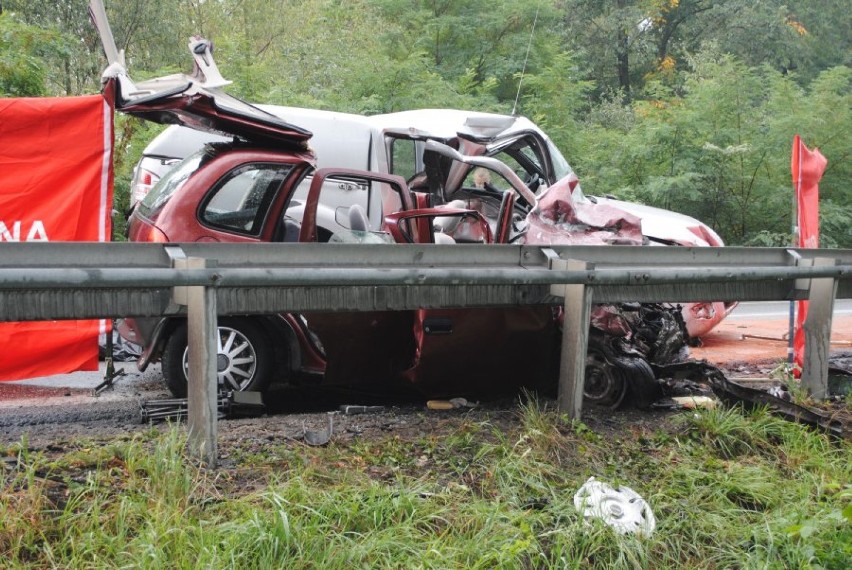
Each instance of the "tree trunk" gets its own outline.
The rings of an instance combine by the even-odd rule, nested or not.
[[[629,37],[624,25],[619,21],[616,42],[616,61],[617,73],[619,85],[623,93],[625,103],[631,102],[631,91],[629,61]],[[616,9],[620,12],[625,8],[626,0],[616,0]]]

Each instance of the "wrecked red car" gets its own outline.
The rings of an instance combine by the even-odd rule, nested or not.
[[[134,84],[116,60],[104,75],[113,84],[117,110],[153,121],[178,124],[232,137],[226,142],[207,145],[163,176],[134,211],[128,225],[132,241],[175,242],[333,242],[458,243],[621,243],[644,244],[643,220],[620,208],[582,197],[575,178],[565,162],[561,179],[554,179],[557,153],[543,153],[550,140],[531,126],[512,132],[517,119],[479,114],[455,135],[427,136],[422,130],[387,127],[389,149],[396,140],[408,140],[419,154],[410,156],[414,173],[408,178],[372,171],[347,169],[315,170],[316,157],[307,144],[313,133],[219,91],[223,83],[204,40],[194,39],[190,45],[198,64],[192,77],[179,75]],[[219,378],[225,389],[262,390],[276,377],[292,381],[315,373],[333,385],[365,381],[408,381],[430,395],[455,395],[493,389],[503,381],[533,387],[553,385],[557,369],[560,314],[547,306],[518,309],[423,310],[374,313],[351,312],[221,317],[219,324]],[[679,308],[626,306],[597,308],[594,321],[587,395],[598,402],[617,406],[629,390],[654,384],[649,361],[676,354],[687,338]],[[125,320],[119,327],[123,338],[144,345],[140,369],[160,358],[168,387],[178,396],[186,392],[186,325],[182,318]],[[507,150],[513,167],[493,156]],[[390,156],[407,163],[405,155]]]
[[[312,153],[302,148],[303,133],[284,123],[275,145],[269,130],[257,139],[237,122],[244,136],[235,142],[208,145],[169,172],[137,207],[129,221],[131,241],[330,242],[387,243],[509,243],[522,238],[554,243],[534,236],[568,223],[585,243],[643,243],[639,218],[607,209],[603,226],[584,207],[569,209],[571,183],[552,185],[539,200],[512,170],[495,158],[462,156],[455,149],[430,140],[429,152],[469,167],[471,182],[466,199],[436,205],[430,192],[414,192],[401,177],[347,169],[315,169]],[[298,380],[314,374],[335,385],[363,382],[397,382],[404,379],[429,395],[473,394],[500,386],[552,387],[556,377],[560,318],[551,306],[510,309],[430,309],[374,313],[349,312],[223,317],[219,324],[219,376],[226,389],[263,390],[273,379]],[[119,327],[124,337],[145,347],[139,368],[161,358],[165,381],[176,395],[186,392],[186,324],[179,318],[125,320]],[[592,377],[590,398],[609,404],[621,403],[628,389],[622,373],[625,366],[644,374],[646,382],[653,383],[653,371],[641,362],[649,353],[604,342],[590,353]],[[219,129],[231,128],[230,119],[210,95],[195,94],[192,103],[168,101],[124,106],[124,112],[169,115],[200,123],[199,113]],[[353,203],[338,217],[330,235],[320,232],[318,212],[325,192],[334,192],[342,185],[353,185],[366,191],[366,204],[382,212],[381,221],[375,225],[362,205]],[[308,176],[311,180],[305,200],[295,199],[296,191]],[[493,217],[486,203],[499,197],[500,207]],[[674,309],[662,312],[675,320],[679,312]],[[619,334],[620,340],[634,342],[632,335]],[[619,314],[638,313],[638,309],[620,309]],[[676,329],[677,339],[685,339],[683,328]],[[614,337],[604,330],[601,338]]]

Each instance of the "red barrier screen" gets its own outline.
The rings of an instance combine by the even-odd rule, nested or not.
[[[52,98],[0,98],[0,249],[8,241],[108,241],[111,235],[113,115],[108,97],[96,96]],[[97,370],[98,338],[101,320],[13,323],[0,323],[0,380],[14,380],[84,370]]]

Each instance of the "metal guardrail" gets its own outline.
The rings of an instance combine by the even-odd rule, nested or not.
[[[833,298],[852,298],[852,250],[806,250],[775,248],[717,248],[561,246],[545,247],[497,245],[281,244],[6,243],[0,245],[0,321],[41,320],[187,314],[189,325],[190,369],[190,430],[196,437],[198,451],[213,465],[216,461],[216,413],[215,324],[217,315],[285,312],[515,306],[534,304],[565,304],[559,406],[573,417],[580,417],[590,303],[647,302],[810,300],[803,381],[819,390],[827,381],[827,360]]]
[[[396,310],[416,308],[498,306],[559,303],[550,291],[550,284],[582,284],[594,287],[596,302],[793,300],[808,298],[807,288],[796,283],[796,279],[829,278],[837,280],[839,298],[852,298],[852,283],[849,279],[852,256],[851,250],[788,250],[773,248],[705,248],[556,246],[549,249],[563,259],[577,259],[591,264],[588,270],[552,270],[547,248],[520,246],[456,245],[452,247],[336,244],[272,244],[4,243],[0,249],[0,321],[164,315],[186,311],[172,302],[171,286],[204,286],[216,288],[220,315],[319,310]],[[203,257],[216,265],[205,269],[174,269],[174,258]],[[807,261],[821,256],[835,259],[836,266],[806,267],[797,264],[796,255]],[[313,289],[309,298],[303,294],[306,287]]]

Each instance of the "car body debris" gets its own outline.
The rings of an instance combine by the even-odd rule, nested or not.
[[[426,406],[428,409],[437,411],[442,410],[449,410],[465,408],[473,408],[478,406],[478,402],[471,402],[466,399],[461,397],[459,397],[446,400],[428,400]]]
[[[744,386],[728,379],[720,369],[704,361],[691,361],[662,365],[653,365],[655,377],[662,379],[661,385],[673,386],[677,385],[706,386],[727,406],[740,406],[748,410],[764,407],[774,414],[791,421],[811,426],[837,437],[847,439],[852,437],[847,420],[792,402],[788,394],[783,392],[774,392]]]
[[[377,413],[385,411],[387,407],[380,405],[339,405],[339,411],[346,415],[353,415],[362,414]]]
[[[313,446],[324,446],[331,440],[334,430],[334,416],[338,413],[334,411],[326,413],[327,427],[316,429],[308,429],[305,423],[303,421],[303,438],[306,444]]]

